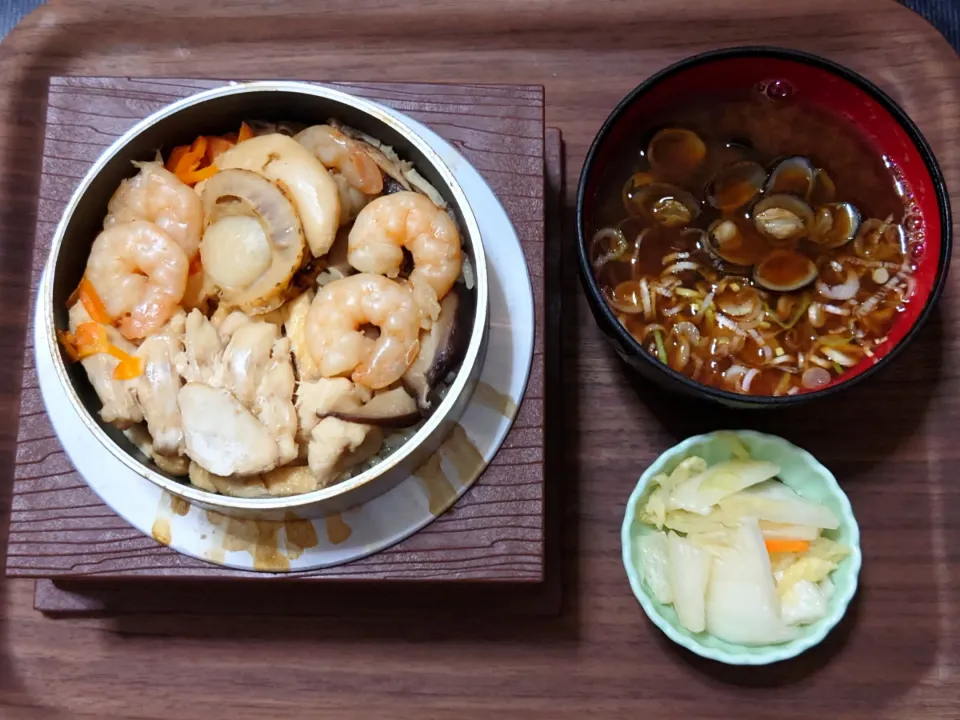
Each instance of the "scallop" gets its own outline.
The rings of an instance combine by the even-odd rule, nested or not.
[[[256,313],[267,312],[282,304],[285,291],[305,260],[306,242],[299,218],[291,202],[275,183],[252,171],[239,169],[221,170],[207,181],[202,194],[206,226],[200,248],[204,271],[220,289],[223,304]]]
[[[710,225],[707,233],[706,250],[712,255],[719,260],[733,265],[735,267],[724,266],[725,270],[734,274],[749,274],[749,267],[757,263],[769,252],[769,248],[762,238],[748,229],[743,227],[735,219],[721,218]]]
[[[788,194],[773,194],[762,199],[754,205],[751,213],[755,226],[766,237],[775,242],[780,242],[798,239],[807,235],[814,224],[814,213],[808,204],[796,196]]]
[[[701,208],[700,203],[692,194],[678,187],[666,183],[654,182],[644,186],[631,197],[631,201],[641,214],[667,227],[682,227],[690,224],[699,216]]]
[[[765,177],[765,172],[762,166],[755,162],[749,161],[740,161],[724,166],[707,185],[706,190],[707,201],[715,208],[725,211],[733,211],[749,203],[762,189]]]
[[[764,187],[764,191],[768,194],[789,193],[805,198],[809,197],[810,191],[814,184],[817,171],[809,160],[802,156],[792,156],[779,161],[773,168]]]
[[[820,246],[827,249],[841,247],[855,238],[861,223],[861,217],[859,211],[851,203],[831,203],[823,205],[817,208],[812,238]]]
[[[222,171],[228,169],[242,169],[256,172],[283,187],[295,208],[311,251],[316,258],[326,254],[333,242],[340,223],[341,213],[339,191],[331,175],[313,153],[291,137],[277,133],[256,136],[239,144],[217,157],[217,166]]]
[[[792,250],[774,249],[754,268],[753,279],[761,286],[769,290],[779,292],[787,292],[797,290],[813,282],[818,276],[817,267],[811,259],[804,255]]]
[[[652,138],[647,149],[647,158],[655,172],[662,177],[673,178],[685,178],[695,172],[704,161],[707,151],[706,145],[698,135],[690,130],[678,128],[667,128],[659,131]]]

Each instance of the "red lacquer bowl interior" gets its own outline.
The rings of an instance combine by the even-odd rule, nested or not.
[[[581,181],[578,202],[581,245],[585,227],[591,227],[593,202],[603,170],[646,117],[676,106],[678,97],[695,97],[706,92],[716,97],[741,93],[755,87],[775,99],[794,99],[820,108],[848,120],[889,165],[896,180],[903,186],[906,209],[904,224],[912,243],[916,283],[915,293],[888,336],[888,341],[875,349],[875,358],[867,358],[825,388],[793,398],[817,396],[871,370],[918,328],[941,291],[949,260],[950,240],[949,204],[941,173],[931,152],[915,125],[892,100],[872,84],[848,70],[814,56],[773,48],[744,48],[704,54],[682,62],[654,76],[628,96],[607,120],[589,153]],[[763,399],[716,390],[721,395],[748,401]]]

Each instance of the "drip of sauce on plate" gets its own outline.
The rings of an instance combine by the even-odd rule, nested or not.
[[[509,394],[501,393],[488,383],[480,381],[478,384],[472,398],[479,403],[496,411],[508,419],[515,417],[517,406],[513,399]]]
[[[206,517],[211,524],[222,529],[221,547],[214,547],[205,554],[212,562],[224,562],[226,552],[246,552],[252,556],[254,570],[281,572],[290,571],[290,561],[299,558],[305,550],[320,544],[312,521],[302,518],[291,512],[286,515],[283,521],[236,518],[213,511],[206,511]]]
[[[340,512],[336,512],[325,517],[325,522],[327,537],[330,543],[336,545],[345,542],[352,534],[352,529],[344,520]]]
[[[169,512],[171,510],[178,515],[185,515],[186,511],[180,512],[180,505],[177,501],[184,503],[189,511],[189,504],[179,498],[176,498],[166,491],[163,491],[159,501],[153,525],[151,529],[151,536],[158,542],[168,547],[172,540],[171,516]]]
[[[284,524],[286,539],[286,546],[287,554],[290,559],[295,559],[300,557],[305,549],[316,547],[319,543],[316,528],[311,520],[300,517],[290,511],[285,517]]]
[[[180,516],[186,516],[188,513],[191,506],[187,500],[179,497],[171,496],[170,501],[171,508],[174,514]]]
[[[160,516],[156,518],[153,524],[151,534],[156,541],[168,547],[172,539],[170,523],[169,518]]]
[[[246,552],[253,556],[253,569],[264,571],[287,571],[290,567],[289,559],[279,548],[279,533],[284,524],[280,521],[260,520],[250,520],[228,517],[223,545],[224,550]]]
[[[439,451],[431,456],[417,468],[414,474],[423,484],[427,493],[429,510],[434,515],[442,514],[456,499],[458,488],[470,483],[480,474],[485,464],[483,456],[467,435],[462,426],[457,423]],[[442,459],[448,460],[455,470],[455,477],[451,479],[444,471],[442,465]]]
[[[429,510],[435,516],[445,511],[456,498],[456,489],[447,477],[442,468],[440,453],[435,453],[428,458],[414,473],[417,478],[421,480],[427,493]]]
[[[484,468],[485,462],[483,456],[467,435],[463,427],[458,423],[452,430],[450,435],[441,447],[441,452],[454,466],[460,486],[472,482]]]

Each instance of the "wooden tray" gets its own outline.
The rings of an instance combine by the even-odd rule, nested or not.
[[[367,720],[605,719],[780,720],[956,720],[960,715],[960,464],[960,268],[957,257],[937,316],[889,371],[833,401],[782,414],[732,412],[663,394],[631,378],[588,312],[572,255],[564,257],[562,434],[557,449],[563,487],[563,608],[556,617],[397,618],[388,602],[378,617],[224,617],[220,606],[202,604],[180,615],[141,614],[60,622],[33,611],[33,581],[0,581],[0,717],[35,720],[162,720],[300,718]],[[566,210],[571,216],[578,174],[589,143],[611,109],[636,85],[673,61],[720,46],[768,44],[804,49],[849,66],[885,89],[916,121],[940,160],[960,220],[960,60],[943,38],[916,14],[896,3],[876,0],[800,0],[796,2],[669,0],[526,3],[510,0],[385,3],[381,0],[317,0],[118,3],[113,0],[51,0],[4,38],[0,66],[0,237],[0,356],[3,367],[19,367],[29,288],[29,247],[34,225],[48,76],[68,73],[281,78],[295,76],[465,83],[514,82],[546,85],[546,123],[561,126],[566,147]],[[746,427],[783,433],[813,451],[841,479],[861,526],[864,564],[858,597],[845,620],[820,647],[790,662],[764,668],[718,666],[678,649],[646,618],[632,595],[620,561],[620,528],[626,499],[640,474],[660,452],[690,434],[720,427]],[[13,373],[0,388],[0,467],[12,470],[18,387]]]
[[[472,489],[454,507],[422,531],[386,551],[343,566],[278,576],[303,580],[475,580],[535,584],[543,580],[544,544],[544,289],[544,144],[542,88],[526,86],[451,86],[408,84],[337,84],[342,89],[392,106],[423,122],[450,141],[478,168],[502,201],[520,237],[533,285],[537,331],[530,382],[515,422],[500,452]],[[7,565],[8,576],[50,577],[59,580],[96,579],[98,585],[124,579],[271,578],[266,575],[220,567],[184,556],[140,534],[103,504],[71,466],[45,414],[33,370],[31,333],[28,329]],[[175,99],[224,83],[213,81],[73,77],[51,79],[49,95],[34,267],[34,285],[45,262],[54,226],[77,182],[104,147],[138,120]],[[75,599],[58,606],[49,587],[38,595],[38,608],[54,611],[78,605]],[[551,151],[553,178],[559,178],[559,133],[554,133]]]

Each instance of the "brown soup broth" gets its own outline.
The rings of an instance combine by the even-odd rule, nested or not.
[[[590,252],[599,285],[622,323],[646,349],[675,369],[707,385],[754,395],[793,394],[824,387],[874,352],[908,302],[914,285],[906,238],[900,227],[905,205],[886,160],[841,118],[795,101],[774,101],[758,96],[688,104],[648,119],[605,170],[599,184]],[[753,172],[746,186],[736,180],[738,191],[757,193],[735,208],[741,196],[720,193],[733,162]],[[674,143],[669,130],[693,131],[695,138]],[[799,174],[794,173],[794,161],[779,166],[784,159],[799,156]],[[848,223],[848,205],[857,212]]]

